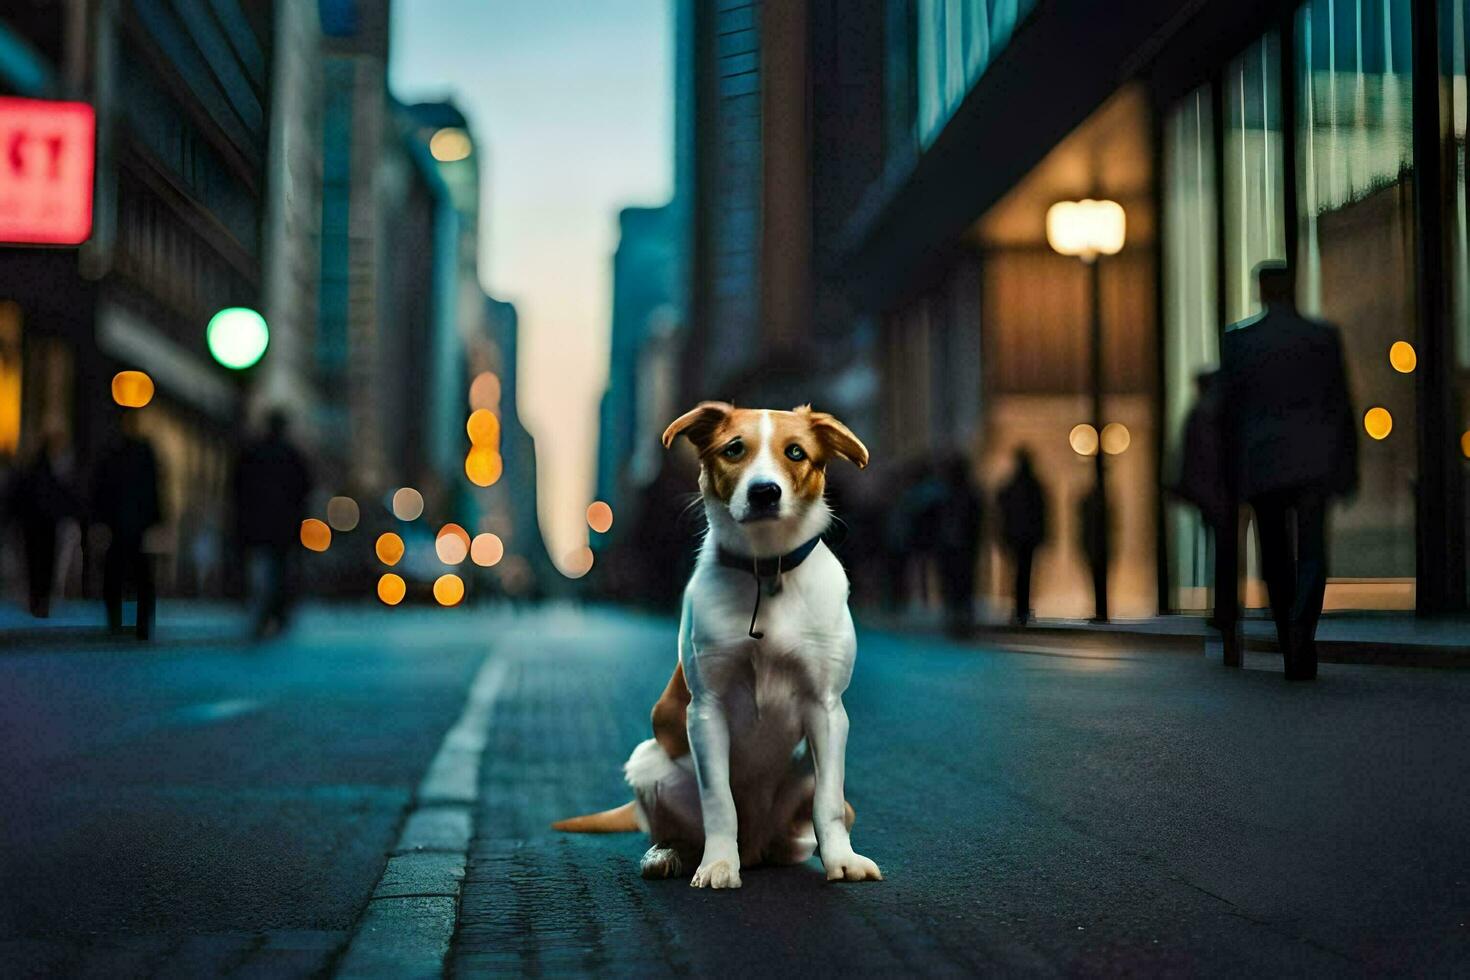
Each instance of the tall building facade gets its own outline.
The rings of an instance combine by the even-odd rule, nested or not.
[[[1103,420],[1123,427],[1106,461],[1119,533],[1111,570],[1123,616],[1208,605],[1207,538],[1196,516],[1161,492],[1177,468],[1182,424],[1198,373],[1217,366],[1220,335],[1257,312],[1251,269],[1264,260],[1287,260],[1298,272],[1298,306],[1342,327],[1360,430],[1363,490],[1334,513],[1328,606],[1338,608],[1464,609],[1466,599],[1467,395],[1470,391],[1464,150],[1466,5],[1460,0],[1366,2],[1132,3],[1101,16],[1087,3],[891,2],[885,40],[884,173],[848,218],[841,264],[851,297],[882,322],[882,453],[917,455],[961,447],[989,487],[1004,479],[1012,448],[1032,446],[1049,490],[1055,533],[1040,558],[1041,613],[1082,616],[1091,608],[1076,505],[1091,486],[1091,462],[1076,453],[1068,434],[1090,418],[1092,305],[1086,269],[1048,246],[1046,212],[1055,202],[1103,197],[1121,204],[1127,217],[1124,249],[1099,265]],[[1265,601],[1252,554],[1250,600]]]

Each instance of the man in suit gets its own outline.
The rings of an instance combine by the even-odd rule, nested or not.
[[[94,473],[92,495],[93,519],[109,528],[110,538],[105,557],[103,590],[109,628],[116,633],[122,628],[124,590],[127,578],[132,578],[138,593],[136,631],[139,640],[149,640],[154,626],[156,597],[151,556],[144,550],[145,533],[161,521],[158,462],[151,444],[142,436],[137,409],[120,409],[119,436],[104,452]]]
[[[1321,613],[1327,576],[1326,519],[1330,497],[1354,493],[1357,485],[1357,431],[1348,391],[1341,340],[1337,328],[1301,317],[1294,308],[1294,278],[1284,263],[1264,263],[1256,268],[1263,313],[1228,329],[1222,341],[1221,399],[1226,417],[1225,470],[1236,499],[1249,501],[1256,515],[1263,568],[1288,680],[1310,680],[1316,676],[1315,630]]]

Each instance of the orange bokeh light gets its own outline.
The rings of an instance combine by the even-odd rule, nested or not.
[[[442,606],[453,606],[457,604],[463,599],[465,592],[465,587],[461,578],[453,573],[440,576],[433,585],[433,593],[436,600]]]
[[[478,535],[473,539],[470,550],[470,557],[475,564],[484,567],[491,567],[499,563],[504,555],[504,546],[502,540],[496,535],[492,533],[483,533]]]
[[[472,409],[488,409],[493,410],[498,407],[501,396],[501,384],[497,375],[489,371],[485,371],[476,376],[469,389],[469,404]]]
[[[142,408],[152,400],[155,390],[154,382],[144,371],[128,370],[117,373],[113,378],[111,384],[112,397],[119,406],[126,408]]]
[[[303,546],[310,550],[317,552],[325,552],[330,547],[332,534],[331,530],[326,523],[318,519],[310,518],[303,521],[300,528],[300,539]]]
[[[399,604],[404,598],[406,594],[406,583],[402,577],[393,573],[386,573],[381,576],[377,585],[377,594],[379,599],[386,604],[392,606]]]
[[[389,566],[396,565],[403,555],[405,550],[404,542],[398,534],[391,532],[385,532],[378,537],[375,543],[375,552],[380,561]]]
[[[561,570],[568,578],[579,578],[587,574],[593,566],[594,556],[591,548],[583,546],[568,553],[563,562]]]
[[[613,511],[608,503],[598,500],[589,505],[586,512],[586,519],[589,526],[595,533],[606,533],[613,524]]]
[[[481,408],[476,410],[470,415],[466,425],[467,433],[472,445],[493,450],[498,449],[500,436],[500,420],[490,409]]]
[[[492,449],[484,447],[475,447],[467,454],[465,462],[465,473],[470,481],[480,487],[490,487],[499,480],[503,472],[503,460],[499,453]]]

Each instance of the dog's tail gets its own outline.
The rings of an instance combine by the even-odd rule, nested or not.
[[[640,830],[633,800],[620,806],[596,813],[567,818],[553,823],[552,828],[559,831],[571,833],[609,833],[628,832]]]

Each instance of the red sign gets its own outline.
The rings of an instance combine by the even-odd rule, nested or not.
[[[75,245],[85,241],[91,234],[95,140],[95,111],[90,104],[0,97],[0,243]]]

